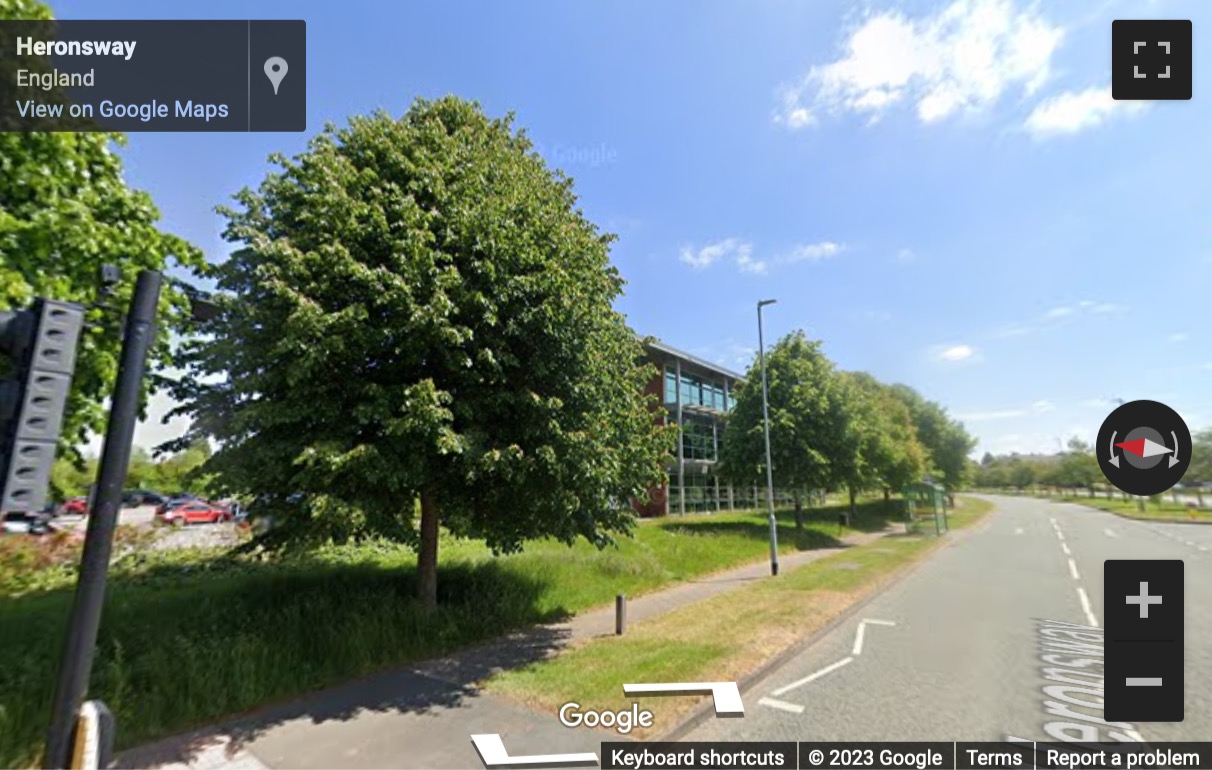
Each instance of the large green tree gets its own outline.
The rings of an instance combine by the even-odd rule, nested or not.
[[[891,386],[891,390],[908,408],[917,430],[917,437],[927,451],[931,470],[951,494],[968,482],[973,464],[968,456],[976,444],[976,439],[969,434],[961,422],[952,419],[944,408],[935,402],[928,400],[910,386],[900,384]]]
[[[476,105],[451,97],[418,102],[399,120],[382,113],[351,119],[346,128],[328,127],[296,158],[273,157],[281,169],[236,196],[240,209],[221,209],[229,220],[225,237],[243,246],[217,270],[219,314],[186,349],[181,361],[189,372],[176,391],[195,418],[187,440],[210,435],[220,446],[205,468],[224,492],[259,496],[284,522],[267,536],[286,543],[375,535],[410,541],[419,551],[417,595],[429,607],[437,602],[438,525],[485,540],[497,552],[517,550],[528,539],[551,536],[570,543],[581,536],[603,546],[635,524],[630,502],[663,481],[670,434],[655,423],[644,385],[655,372],[641,363],[642,345],[613,306],[624,283],[608,259],[611,240],[579,212],[570,179],[550,169],[510,118],[490,119]],[[414,500],[420,497],[420,522],[414,521]]]
[[[100,267],[110,263],[120,268],[123,279],[115,288],[112,305],[126,309],[137,273],[143,269],[163,270],[175,264],[202,270],[206,264],[200,252],[181,239],[155,227],[160,216],[148,194],[130,188],[123,179],[121,159],[114,149],[124,143],[123,135],[98,133],[0,132],[0,310],[26,306],[36,295],[89,305],[97,299]],[[90,433],[103,430],[106,400],[111,394],[116,374],[121,340],[115,324],[105,322],[105,314],[95,308],[89,316],[94,327],[82,338],[63,428],[63,447],[71,449],[87,441]],[[170,335],[187,323],[187,301],[169,286],[162,301],[153,366],[158,369],[170,361]],[[0,4],[0,19],[51,19],[46,5],[30,0],[3,0]]]
[[[828,489],[836,480],[838,458],[852,442],[846,432],[845,395],[833,364],[821,350],[821,342],[809,340],[804,331],[796,331],[779,340],[766,354],[766,364],[770,425],[771,463],[775,485],[795,490],[797,524],[801,519],[803,490]],[[763,426],[761,377],[759,362],[755,360],[742,383],[736,387],[736,406],[730,415],[721,450],[721,474],[735,483],[751,483],[764,479],[766,457]]]
[[[865,372],[845,372],[843,376],[848,402],[848,432],[854,436],[851,453],[839,469],[841,478],[849,490],[851,512],[855,513],[857,492],[880,487],[888,500],[891,490],[901,488],[920,479],[926,467],[926,451],[917,438],[917,429],[908,407],[893,390]]]

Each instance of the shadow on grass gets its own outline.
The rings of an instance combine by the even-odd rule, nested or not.
[[[110,582],[88,697],[104,700],[117,716],[119,750],[167,735],[178,736],[119,757],[123,768],[188,761],[221,734],[233,735],[236,747],[287,721],[306,719],[314,723],[349,719],[364,711],[425,713],[455,707],[474,694],[472,684],[497,669],[519,667],[548,656],[564,642],[560,631],[540,626],[568,615],[562,611],[540,612],[544,583],[502,568],[495,562],[442,565],[439,609],[426,613],[414,598],[416,570],[372,563],[336,564],[319,560],[254,563],[217,558],[193,566],[150,565],[138,574],[115,572]],[[0,768],[35,764],[42,748],[73,589],[62,588],[0,599]],[[223,718],[221,726],[180,736],[182,731]],[[482,645],[452,662],[441,656]],[[416,669],[402,668],[420,659],[434,661]]]
[[[850,520],[848,528],[840,525],[839,516],[849,510],[849,505],[833,505],[817,508],[803,508],[803,529],[797,533],[794,509],[776,509],[777,532],[780,543],[794,543],[797,551],[845,547],[844,537],[854,532],[871,533],[883,532],[903,521],[899,501],[894,500],[886,504],[882,501],[863,501],[856,506],[856,513]],[[763,513],[744,521],[731,520],[715,521],[709,516],[684,521],[675,516],[661,522],[661,526],[673,531],[681,530],[691,534],[740,536],[767,542],[770,536],[769,524]]]

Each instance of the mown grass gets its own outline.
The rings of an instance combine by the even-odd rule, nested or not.
[[[557,657],[498,674],[487,682],[486,689],[555,715],[563,703],[577,702],[583,710],[628,709],[635,700],[655,714],[652,728],[633,730],[629,737],[641,739],[657,737],[673,728],[699,701],[689,698],[634,699],[623,695],[623,684],[633,681],[654,682],[738,681],[767,661],[823,627],[859,599],[877,589],[901,569],[947,540],[931,536],[932,531],[910,536],[892,536],[811,562],[780,577],[728,592],[634,625],[625,636],[595,638],[567,651]],[[951,529],[959,530],[975,522],[993,507],[989,502],[962,497],[960,509],[949,512]]]
[[[1144,501],[1143,510],[1141,502],[1137,499],[1124,500],[1120,498],[1093,497],[1047,496],[1052,501],[1080,504],[1132,518],[1148,520],[1212,522],[1212,510],[1199,508],[1195,506],[1171,501],[1151,498]]]
[[[90,697],[103,699],[117,715],[119,748],[126,748],[279,700],[395,665],[440,656],[513,628],[554,620],[612,600],[618,592],[636,596],[662,586],[767,557],[769,530],[764,513],[753,512],[677,517],[641,522],[634,535],[601,552],[587,544],[533,543],[524,553],[496,558],[479,544],[445,537],[440,550],[439,610],[426,614],[415,601],[415,555],[400,546],[374,543],[324,549],[304,556],[263,560],[210,550],[163,552],[133,549],[113,565],[90,687]],[[45,564],[13,553],[0,548],[0,767],[30,766],[38,761],[76,576],[73,563]],[[837,527],[837,505],[810,513],[798,536],[789,510],[778,514],[781,551],[827,547],[854,531],[883,529],[893,511],[879,502],[865,502],[849,531]]]

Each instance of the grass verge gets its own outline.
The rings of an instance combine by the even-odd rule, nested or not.
[[[1163,500],[1149,499],[1145,501],[1143,511],[1137,499],[1123,500],[1122,498],[1057,496],[1049,496],[1045,498],[1055,502],[1063,502],[1083,505],[1114,513],[1129,518],[1158,521],[1207,522],[1212,523],[1212,510],[1199,508],[1182,503]]]
[[[325,549],[299,557],[261,560],[209,550],[159,552],[131,546],[111,569],[107,599],[90,683],[90,697],[103,699],[117,715],[119,750],[378,670],[439,656],[521,626],[555,620],[611,600],[619,592],[633,597],[681,581],[767,557],[769,528],[762,511],[664,518],[641,522],[633,537],[600,551],[587,544],[534,543],[520,554],[496,558],[479,544],[445,537],[440,547],[439,610],[426,614],[414,600],[416,556],[403,547],[375,543]],[[37,551],[34,539],[0,536],[0,767],[27,767],[38,763],[73,591],[78,550],[56,540],[54,553]],[[778,513],[780,549],[785,552],[833,546],[850,532],[883,530],[897,506],[865,501],[850,531],[837,527],[838,505],[811,512],[798,536],[789,510]]]
[[[552,715],[565,703],[576,702],[584,709],[629,709],[634,699],[623,696],[622,685],[628,681],[653,682],[738,681],[788,648],[816,632],[855,603],[887,583],[898,571],[947,541],[926,535],[892,536],[809,563],[778,578],[730,591],[638,624],[621,637],[602,637],[580,644],[554,658],[500,674],[486,682],[486,689]],[[653,727],[633,730],[629,737],[648,740],[670,730],[702,700],[687,698],[638,699],[641,706],[655,712]],[[992,508],[991,503],[973,498],[961,498],[961,507],[949,515],[952,529],[970,526]]]

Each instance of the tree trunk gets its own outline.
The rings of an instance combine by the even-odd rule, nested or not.
[[[797,536],[802,533],[803,523],[802,503],[801,493],[798,489],[794,493],[795,517],[795,523]]]
[[[439,535],[439,510],[437,502],[431,492],[421,493],[420,551],[418,555],[418,572],[417,597],[427,611],[437,607],[437,570]]]
[[[852,484],[849,488],[850,514],[849,512],[852,521],[856,514],[856,492],[855,488]]]

